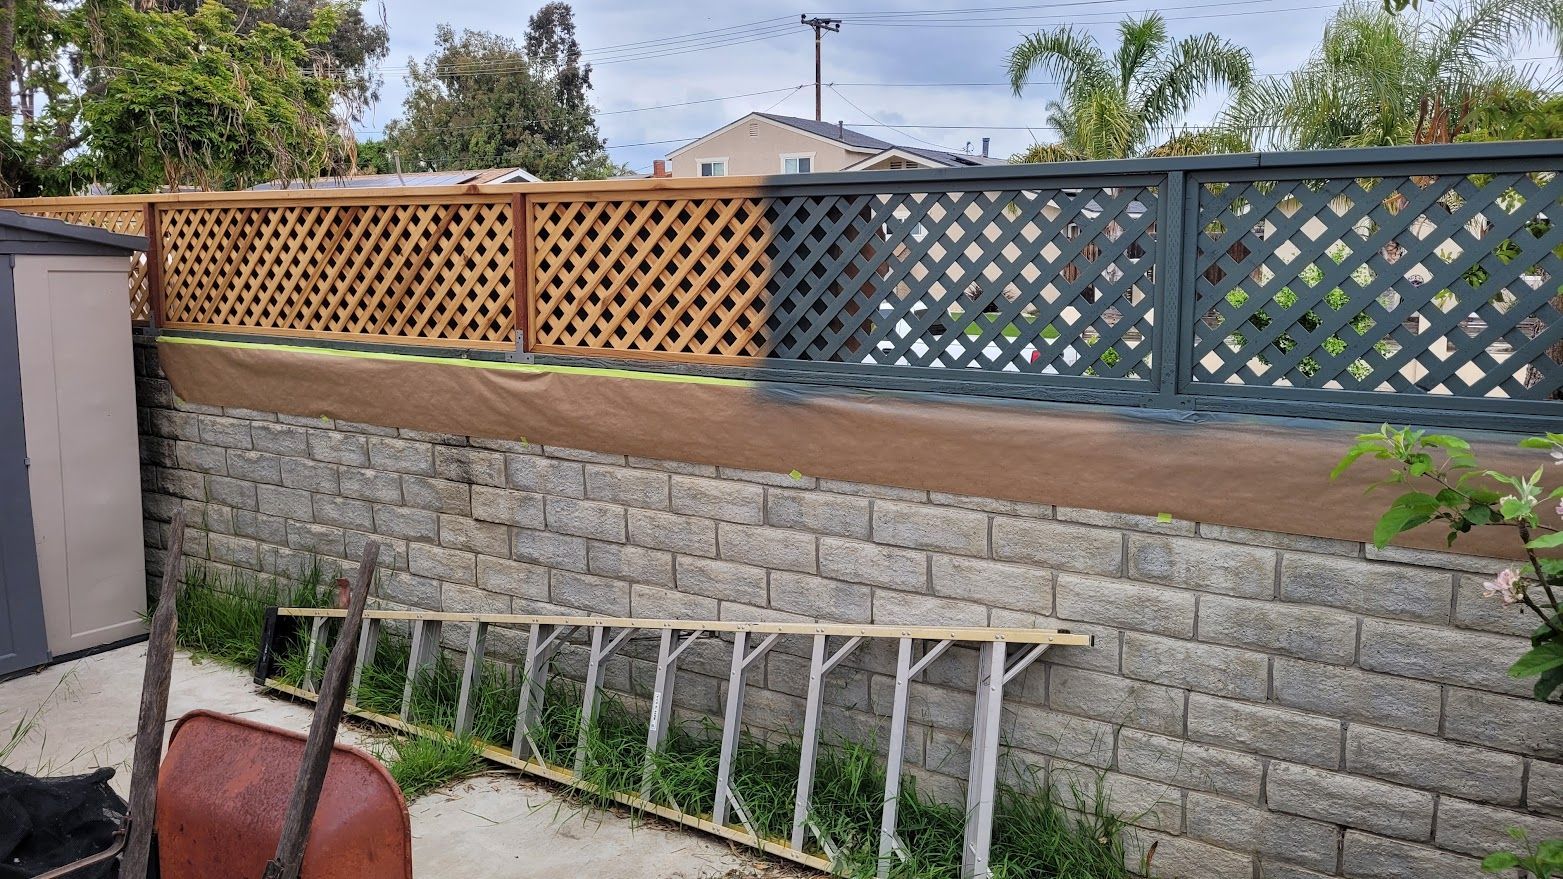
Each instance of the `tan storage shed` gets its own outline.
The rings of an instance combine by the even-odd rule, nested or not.
[[[146,604],[136,405],[127,281],[129,254],[145,248],[145,239],[0,210],[0,675],[143,635]]]

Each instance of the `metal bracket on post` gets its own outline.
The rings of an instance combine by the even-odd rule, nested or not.
[[[540,721],[550,664],[559,647],[578,628],[572,625],[544,624],[534,623],[531,627],[523,666],[512,752],[517,759],[530,759],[544,765],[546,761],[533,733]],[[522,758],[523,750],[530,750],[530,758]]]
[[[617,635],[609,636],[610,626],[591,626],[591,643],[586,677],[583,686],[583,695],[577,733],[574,769],[577,774],[584,771],[588,757],[589,737],[595,726],[598,694],[602,670],[602,663],[617,652],[634,629],[629,627],[622,628]]]
[[[503,358],[505,362],[525,364],[531,364],[535,362],[535,356],[526,350],[524,332],[518,329],[514,335],[515,341],[514,350],[504,352]]]
[[[418,676],[436,663],[443,626],[443,620],[416,620],[411,622],[411,642],[400,712],[401,719],[405,722],[413,720],[413,702]]]

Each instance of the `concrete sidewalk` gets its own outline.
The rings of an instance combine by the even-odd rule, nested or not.
[[[697,833],[660,824],[634,823],[624,815],[597,810],[585,811],[556,795],[551,787],[508,772],[495,772],[428,794],[410,804],[416,874],[420,877],[461,877],[465,879],[576,879],[582,876],[608,876],[623,879],[743,879],[814,874],[800,868],[768,862],[748,851]],[[113,784],[123,794],[127,789],[145,653],[144,643],[63,664],[0,685],[0,745],[23,714],[41,710],[40,725],[6,761],[7,767],[41,775],[76,774],[104,765],[120,769]],[[294,730],[308,729],[310,707],[261,695],[243,672],[210,662],[196,662],[182,652],[176,658],[170,695],[169,724],[192,708],[207,708]],[[358,728],[344,726],[338,739],[362,747],[373,746],[373,736]]]

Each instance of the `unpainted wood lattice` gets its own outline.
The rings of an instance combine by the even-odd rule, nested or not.
[[[328,334],[446,343],[490,345],[514,344],[514,231],[509,201],[283,204],[260,206],[164,206],[158,211],[165,256],[163,283],[167,325]]]
[[[1156,193],[1146,186],[1057,189],[605,200],[537,200],[532,203],[536,343],[552,350],[843,363],[1142,378],[1148,370],[1153,324]]]
[[[1192,380],[1201,383],[1547,400],[1563,388],[1563,223],[1563,177],[1546,170],[1430,176],[1354,177],[1209,183],[1199,186],[1195,284],[1197,300]]]
[[[79,224],[94,226],[121,234],[134,235],[145,235],[143,211],[137,207],[122,207],[102,208],[84,207],[69,209],[41,210],[28,210],[23,213]],[[134,322],[146,322],[150,316],[150,295],[146,253],[137,251],[131,255],[128,276],[128,288],[131,317]]]

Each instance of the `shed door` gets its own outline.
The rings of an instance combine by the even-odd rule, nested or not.
[[[0,256],[0,675],[40,665],[49,660],[36,559],[28,482],[15,312],[10,256]]]
[[[146,587],[132,344],[124,259],[120,257],[17,256],[14,270],[19,358],[27,418],[25,424],[33,518],[49,648],[54,656],[81,651],[145,634]]]

